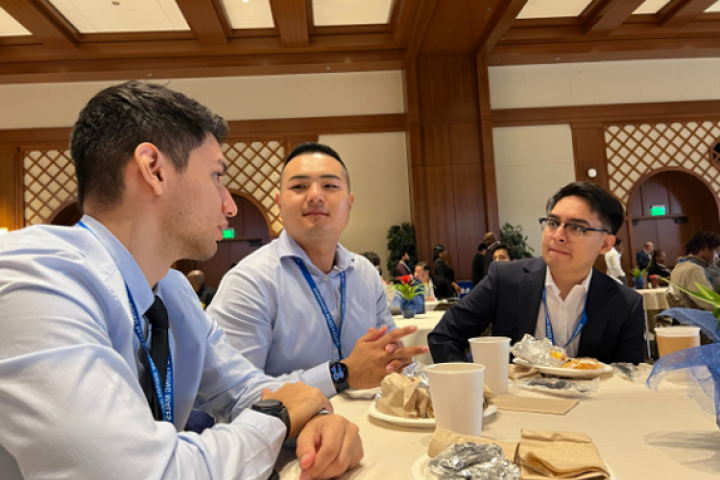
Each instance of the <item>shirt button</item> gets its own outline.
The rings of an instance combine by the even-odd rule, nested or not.
[[[326,281],[328,281],[328,277],[326,276],[324,277],[324,281],[328,282]]]
[[[331,313],[332,316],[335,316],[336,314],[335,310],[334,312],[333,310]]]

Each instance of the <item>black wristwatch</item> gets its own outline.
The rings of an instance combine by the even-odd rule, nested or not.
[[[337,393],[341,393],[349,388],[348,379],[348,369],[346,365],[339,361],[334,362],[330,362],[329,366],[330,370],[331,377],[335,386]]]
[[[286,425],[286,433],[285,440],[289,437],[291,430],[290,418],[287,409],[280,400],[270,399],[268,400],[262,400],[255,403],[251,406],[251,410],[252,410],[278,418]]]

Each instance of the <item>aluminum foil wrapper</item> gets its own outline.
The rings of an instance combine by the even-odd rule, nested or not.
[[[522,359],[533,365],[541,366],[560,367],[567,361],[567,356],[564,349],[554,346],[547,338],[541,339],[535,339],[532,335],[526,334],[521,341],[512,346],[510,351],[514,356]]]
[[[502,450],[497,444],[486,444],[465,443],[449,445],[446,450],[428,463],[429,470],[437,479],[444,480],[469,479],[476,480],[518,480],[520,476],[520,470],[518,466],[507,459]]]
[[[404,375],[410,378],[421,378],[420,382],[417,387],[426,390],[426,391],[430,397],[429,384],[426,373],[427,365],[419,362],[414,362],[409,365],[403,370],[403,375]]]
[[[597,392],[600,381],[598,377],[590,381],[574,381],[558,378],[533,378],[531,379],[519,379],[514,382],[514,386],[528,390],[568,397],[589,396]]]

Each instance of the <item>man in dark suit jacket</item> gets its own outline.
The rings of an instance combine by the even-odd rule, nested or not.
[[[645,242],[643,249],[639,251],[636,255],[636,259],[637,265],[640,270],[645,270],[649,265],[651,260],[651,256],[654,249],[654,246],[652,242]]]
[[[399,276],[414,275],[410,268],[407,264],[408,261],[410,261],[410,257],[408,253],[404,253],[403,257],[401,259],[398,263],[396,267],[396,271]]]
[[[614,235],[621,226],[624,216],[621,204],[601,187],[587,182],[575,182],[561,189],[548,203],[548,217],[543,219],[542,258],[527,259],[513,262],[494,262],[488,274],[469,295],[447,312],[427,339],[435,363],[464,361],[469,339],[479,336],[491,323],[493,336],[508,336],[516,343],[526,334],[553,339],[555,345],[567,348],[572,357],[592,357],[606,363],[619,362],[643,362],[643,337],[644,323],[641,296],[634,291],[617,283],[592,267],[597,255],[609,251],[615,241]],[[586,314],[586,323],[580,328],[583,310]],[[546,318],[550,319],[550,333],[545,326]]]
[[[484,262],[487,251],[487,247],[485,243],[481,243],[478,248],[478,250],[473,259],[472,266],[472,286],[475,287],[482,279],[485,275]]]

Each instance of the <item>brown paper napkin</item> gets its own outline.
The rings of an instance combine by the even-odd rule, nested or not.
[[[487,438],[470,436],[458,434],[447,429],[437,427],[430,443],[428,450],[428,456],[433,458],[444,451],[449,444],[472,443],[483,444],[496,443],[502,448],[505,455],[510,461],[514,461],[517,449],[518,442],[503,442],[497,441]]]
[[[581,433],[526,430],[522,430],[517,453],[518,463],[521,468],[521,479],[526,480],[545,480],[549,478],[556,478],[578,480],[606,480],[610,477],[606,466],[600,457],[597,448],[589,437]]]
[[[377,400],[376,407],[378,411],[385,414],[407,418],[425,418],[427,410],[430,406],[430,400],[425,389],[417,388],[420,378],[409,378],[396,372],[385,377],[381,384],[382,396]]]
[[[541,376],[537,369],[530,367],[518,364],[509,364],[509,370],[508,377],[513,380],[517,379],[530,378],[537,378],[541,377]]]
[[[502,395],[493,397],[493,403],[501,410],[536,413],[563,415],[570,411],[574,407],[578,404],[578,400],[574,399],[558,398],[540,398],[520,397],[512,395]]]

